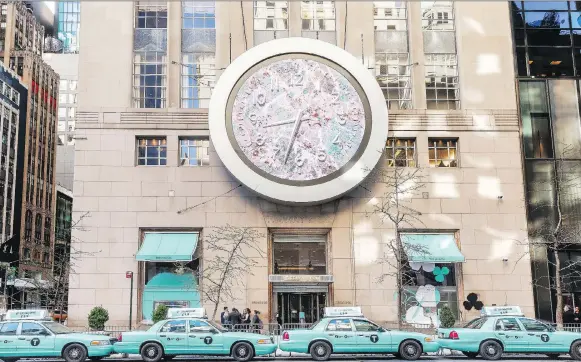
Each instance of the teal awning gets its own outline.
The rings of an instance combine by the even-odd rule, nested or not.
[[[452,263],[457,262],[464,262],[465,258],[460,251],[457,245],[453,234],[401,234],[400,237],[409,261],[412,262],[420,262],[443,263],[448,262]]]
[[[136,260],[141,261],[173,262],[178,261],[191,261],[198,242],[198,233],[152,233],[145,233],[144,240],[136,256]]]

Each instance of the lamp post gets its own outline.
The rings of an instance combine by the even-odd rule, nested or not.
[[[129,320],[129,329],[131,332],[132,326],[132,309],[133,289],[133,280],[134,280],[132,271],[127,271],[126,274],[126,278],[129,279],[130,279],[130,301]]]

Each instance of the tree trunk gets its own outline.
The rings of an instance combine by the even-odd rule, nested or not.
[[[555,240],[555,244],[553,249],[553,253],[555,260],[555,278],[556,300],[556,308],[555,321],[560,328],[563,324],[563,303],[562,292],[561,277],[560,273],[561,265],[557,246],[557,242]]]

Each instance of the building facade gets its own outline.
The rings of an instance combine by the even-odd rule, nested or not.
[[[127,325],[127,305],[132,305],[135,324],[151,318],[151,311],[159,304],[214,307],[204,297],[204,277],[216,255],[209,241],[224,229],[250,228],[256,232],[257,252],[245,251],[253,262],[231,299],[219,305],[261,310],[265,321],[280,313],[284,323],[316,321],[323,306],[361,306],[367,316],[379,321],[397,321],[397,289],[388,264],[378,262],[389,253],[389,243],[398,233],[404,242],[423,240],[429,249],[440,245],[444,255],[436,261],[415,262],[410,265],[413,284],[406,286],[402,318],[413,324],[437,324],[437,306],[449,305],[460,319],[471,318],[479,301],[488,305],[519,304],[528,315],[534,314],[530,264],[527,252],[527,229],[510,25],[510,6],[507,2],[279,1],[228,1],[134,2],[83,2],[75,158],[73,220],[87,214],[73,234],[73,245],[87,251],[70,281],[69,323],[83,325],[89,310],[97,304],[109,309],[111,325]],[[395,166],[423,174],[425,184],[420,193],[406,200],[417,213],[419,225],[397,229],[375,212],[390,190],[372,177],[348,193],[306,206],[267,200],[263,191],[248,183],[215,149],[213,139],[224,136],[211,129],[208,108],[217,102],[211,93],[240,59],[256,57],[255,47],[268,41],[275,49],[288,36],[307,46],[306,37],[330,44],[334,52],[349,51],[348,59],[374,77],[372,86],[385,101],[389,136],[375,171],[391,172]],[[179,244],[188,247],[184,255],[160,256],[155,251]],[[125,272],[135,274],[133,298]],[[176,270],[177,259],[187,269]],[[213,108],[210,117],[225,111]]]

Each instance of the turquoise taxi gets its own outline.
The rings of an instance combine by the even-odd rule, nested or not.
[[[170,360],[179,355],[199,355],[232,356],[235,360],[243,362],[251,360],[255,356],[274,354],[277,348],[273,337],[254,333],[232,332],[207,319],[204,308],[170,308],[167,315],[167,319],[156,323],[146,331],[124,332],[118,337],[118,341],[114,344],[115,353],[140,354],[144,362],[157,362],[162,359]]]
[[[492,307],[484,307],[481,312],[481,317],[473,320],[461,328],[437,328],[437,342],[441,347],[461,352],[471,359],[479,355],[485,360],[499,360],[504,353],[529,353],[544,354],[551,358],[556,358],[561,354],[568,354],[576,360],[581,360],[581,333],[558,331],[552,325],[530,318],[526,318],[519,307],[503,306],[496,306]]]
[[[369,320],[364,317],[359,307],[329,307],[324,309],[324,317],[308,329],[283,331],[278,347],[283,351],[301,353],[310,353],[313,360],[320,361],[327,361],[333,353],[350,354],[392,354],[399,358],[410,360],[416,360],[426,352],[435,352],[439,350],[439,346],[433,337],[424,334],[394,330],[388,330]]]
[[[112,340],[107,336],[77,333],[52,320],[48,311],[44,310],[11,310],[6,313],[5,319],[0,324],[0,359],[6,362],[11,362],[24,358],[55,357],[61,357],[68,362],[83,362],[88,358],[92,360],[98,360],[113,354]]]

